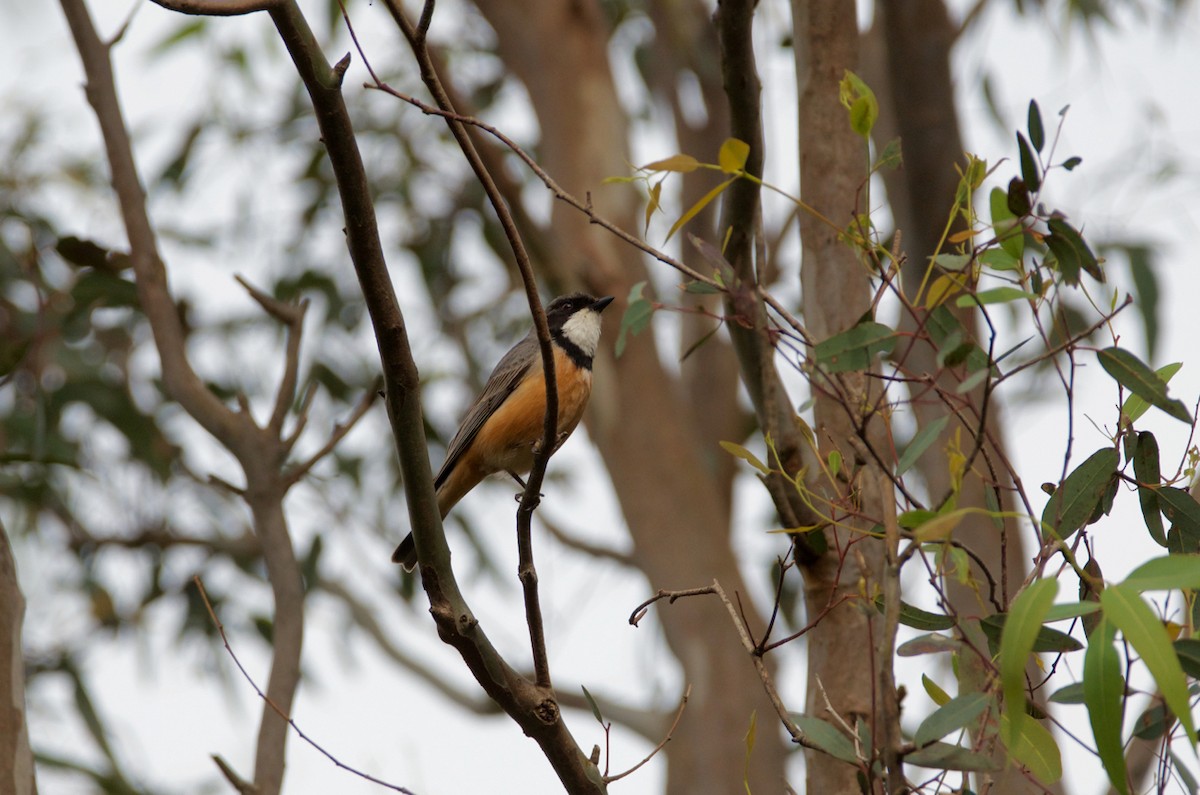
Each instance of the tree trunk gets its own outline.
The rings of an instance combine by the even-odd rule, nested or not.
[[[839,83],[845,71],[857,68],[858,34],[855,6],[842,0],[794,0],[792,5],[797,76],[799,89],[800,171],[802,199],[840,228],[850,225],[856,211],[858,193],[865,180],[865,142],[853,133],[839,99]],[[872,650],[875,640],[881,638],[881,623],[849,601],[834,609],[809,633],[807,713],[839,725],[869,719],[874,714]],[[852,327],[869,308],[871,297],[869,273],[852,248],[838,238],[838,233],[808,212],[801,213],[803,311],[809,333],[817,342]],[[882,545],[857,533],[870,526],[852,522],[827,532],[829,550],[805,568],[807,612],[810,620],[840,597],[857,593],[859,580],[878,582],[883,556]],[[841,453],[849,477],[875,477],[850,444],[862,417],[851,417],[838,400],[815,389],[816,435],[824,458],[835,449]],[[832,794],[859,792],[855,768],[814,752],[807,752],[807,792]],[[848,407],[868,405],[875,388],[862,372],[839,376]],[[865,491],[859,506],[865,516],[883,517],[882,499],[892,499],[873,488]],[[876,449],[883,449],[880,422],[872,421],[864,434]],[[847,554],[838,554],[853,542],[855,547]]]
[[[0,711],[0,791],[17,795],[37,795],[34,763],[25,720],[25,684],[23,650],[21,639],[25,603],[17,578],[15,563],[5,528],[0,524],[0,637],[3,641],[3,647],[0,651],[0,682],[5,683],[8,696],[6,705]]]

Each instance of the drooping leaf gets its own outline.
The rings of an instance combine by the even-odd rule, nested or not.
[[[720,441],[719,444],[725,451],[736,457],[746,461],[761,473],[765,475],[770,474],[771,470],[764,464],[751,452],[744,447],[735,443],[727,441]]]
[[[914,736],[914,743],[918,746],[924,746],[935,740],[939,740],[952,732],[968,727],[985,711],[992,699],[984,693],[976,692],[962,695],[951,700],[929,715],[919,726]]]
[[[1122,661],[1114,645],[1116,628],[1107,618],[1102,618],[1091,634],[1085,655],[1083,677],[1084,699],[1101,761],[1114,787],[1124,795],[1128,795],[1126,768],[1121,733],[1123,723],[1125,684]]]
[[[1025,767],[1044,784],[1049,785],[1061,780],[1062,774],[1061,752],[1051,732],[1040,723],[1022,712],[1018,714],[1024,717],[1014,729],[1012,725],[1011,715],[1006,711],[1001,717],[1001,738],[1012,758]]]
[[[1051,218],[1048,222],[1049,234],[1045,235],[1044,240],[1058,262],[1064,280],[1068,285],[1075,286],[1079,285],[1079,274],[1082,269],[1098,281],[1104,282],[1105,278],[1096,257],[1078,231],[1061,218]]]
[[[1001,731],[1005,744],[1013,752],[1023,734],[1022,724],[1035,722],[1026,715],[1024,694],[1026,662],[1033,649],[1045,616],[1053,602],[1058,590],[1058,582],[1052,579],[1042,579],[1031,584],[1014,599],[1004,624],[999,653],[1000,677],[1004,699],[1004,714],[1007,718],[1009,731]]]
[[[1158,491],[1160,509],[1173,526],[1173,530],[1177,531],[1185,543],[1185,549],[1190,549],[1200,542],[1200,506],[1188,491],[1170,486],[1162,486]]]
[[[1119,460],[1119,454],[1115,448],[1105,447],[1095,452],[1071,472],[1054,492],[1044,508],[1041,520],[1044,526],[1051,528],[1064,540],[1091,521],[1097,506],[1116,477]]]
[[[1136,591],[1122,583],[1106,587],[1099,597],[1106,616],[1137,652],[1153,677],[1168,707],[1174,712],[1192,743],[1196,743],[1196,732],[1190,710],[1188,693],[1183,672],[1166,630],[1159,619]]]
[[[603,726],[605,722],[600,709],[595,699],[585,686],[581,686],[585,699],[589,705],[597,722]]]
[[[937,418],[920,429],[906,447],[897,464],[896,471],[897,476],[902,475],[916,463],[919,458],[938,438],[948,423],[950,418],[948,414]]]
[[[1194,679],[1200,679],[1200,639],[1192,638],[1181,638],[1174,641],[1173,645],[1180,662],[1182,668],[1186,675]]]
[[[1139,484],[1137,488],[1140,506],[1147,528],[1152,538],[1162,547],[1167,545],[1159,502],[1158,487],[1161,477],[1158,445],[1154,435],[1148,431],[1142,431],[1137,434],[1132,460],[1134,475]]]
[[[667,241],[681,228],[697,215],[725,190],[737,177],[733,177],[719,184],[708,192],[681,216],[670,228],[666,237]]]
[[[1138,396],[1175,418],[1190,424],[1192,420],[1188,409],[1180,400],[1169,398],[1166,383],[1152,370],[1133,354],[1126,350],[1114,346],[1099,351],[1097,355],[1101,365],[1117,382]]]

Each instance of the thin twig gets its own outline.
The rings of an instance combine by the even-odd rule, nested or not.
[[[201,580],[198,575],[192,578],[204,604],[210,619],[220,635],[224,647],[247,682],[251,685],[258,697],[274,710],[278,716],[287,722],[300,738],[327,758],[338,767],[361,778],[394,791],[414,795],[410,790],[377,778],[344,763],[318,743],[305,734],[290,716],[278,707],[261,689],[247,671],[232,648],[223,625],[217,616]]]
[[[662,740],[646,757],[629,769],[619,774],[604,777],[605,784],[611,783],[632,774],[647,763],[664,748],[671,739],[680,722],[689,699],[691,691],[690,683],[686,688],[673,722]]]
[[[323,458],[332,452],[341,441],[355,426],[371,407],[378,396],[380,379],[376,378],[365,391],[350,415],[344,422],[336,424],[326,443],[309,458],[289,469],[284,476],[284,482],[289,486],[295,483],[304,476]]]

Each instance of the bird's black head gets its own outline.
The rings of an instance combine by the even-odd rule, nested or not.
[[[598,344],[600,333],[600,314],[614,299],[610,296],[598,299],[585,293],[575,293],[556,298],[546,308],[547,319],[550,330],[555,339],[576,358],[589,366]]]

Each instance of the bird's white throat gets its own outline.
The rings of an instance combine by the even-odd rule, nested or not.
[[[563,335],[581,350],[588,357],[594,356],[597,349],[601,331],[601,319],[598,313],[588,307],[575,313],[563,324],[562,331]]]

